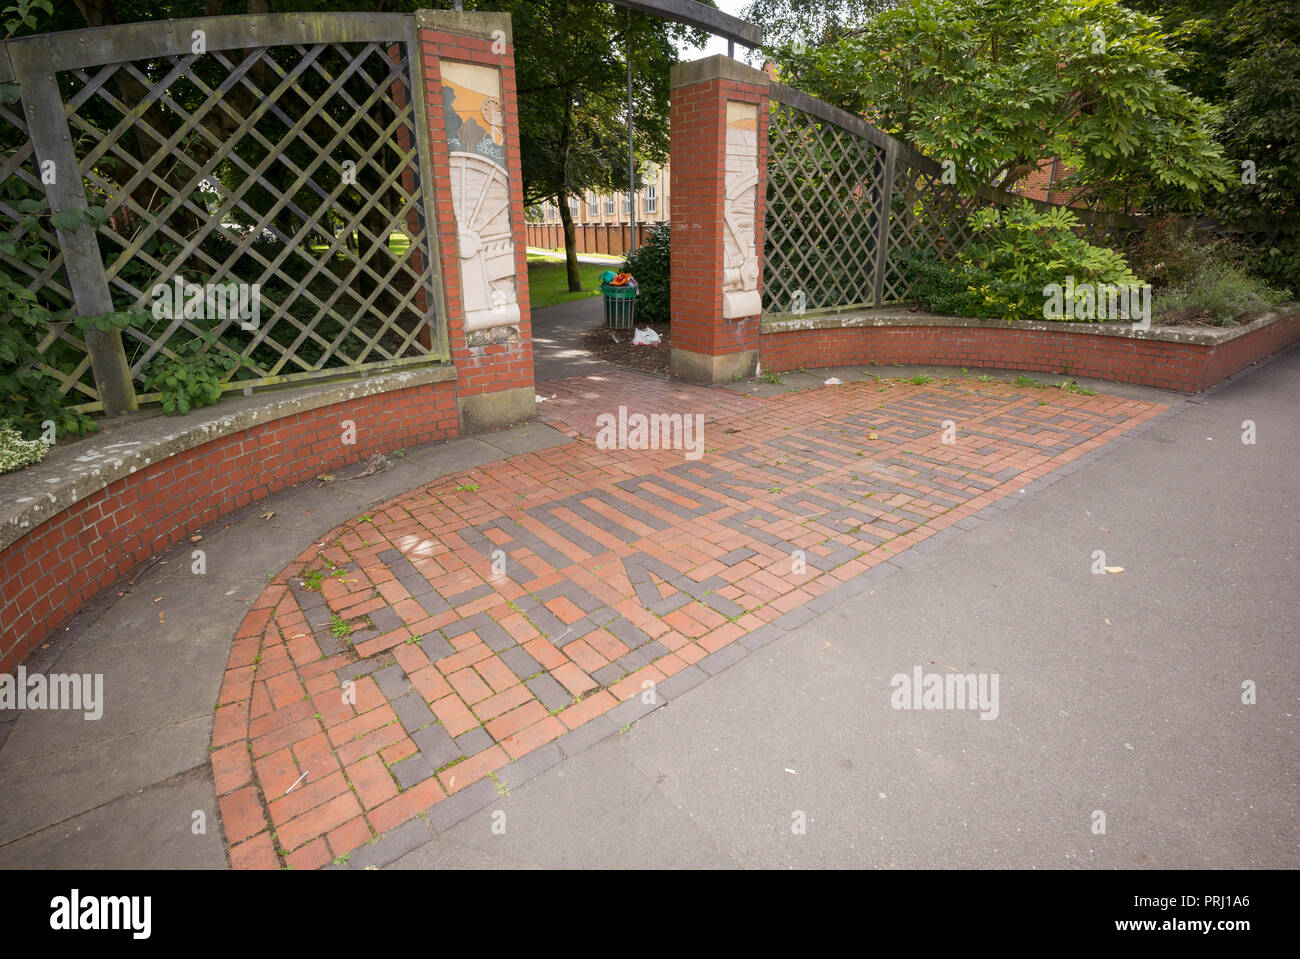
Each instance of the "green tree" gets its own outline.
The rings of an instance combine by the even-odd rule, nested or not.
[[[1162,190],[1172,203],[1192,207],[1226,188],[1232,170],[1214,136],[1213,107],[1169,81],[1167,73],[1180,64],[1156,21],[1110,0],[916,0],[870,18],[861,29],[829,46],[799,54],[787,46],[775,52],[787,81],[868,119],[938,160],[951,160],[959,183],[1011,186],[1048,157],[1058,156],[1075,172],[1060,184],[1089,205],[1133,211],[1153,190]]]
[[[558,206],[565,237],[569,291],[581,291],[570,198],[582,199],[587,192],[609,192],[628,187],[627,105],[627,66],[629,49],[632,66],[633,129],[638,180],[649,164],[662,164],[669,153],[669,68],[678,60],[676,42],[685,39],[702,44],[705,34],[668,21],[589,0],[480,0],[476,9],[508,11],[512,16],[520,122],[520,138],[525,206],[549,199]]]
[[[792,47],[801,42],[805,46],[824,46],[835,42],[843,37],[855,34],[871,16],[898,5],[901,0],[750,0],[739,16],[763,29],[765,49]],[[755,51],[759,58],[766,51]]]
[[[1231,224],[1262,220],[1277,226],[1279,231],[1259,248],[1254,267],[1267,278],[1300,290],[1300,6],[1290,0],[1126,0],[1128,5],[1158,18],[1183,54],[1184,66],[1170,77],[1222,109],[1221,139],[1237,175],[1229,190],[1217,199],[1214,213]]]

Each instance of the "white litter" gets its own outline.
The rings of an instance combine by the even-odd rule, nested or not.
[[[660,344],[661,340],[660,336],[653,329],[648,328],[644,329],[636,329],[632,341],[633,345],[645,345],[656,346]]]
[[[843,381],[836,377],[831,377],[825,381],[825,385],[842,385]]]
[[[535,395],[535,402],[540,403],[555,399],[557,394],[553,394],[549,397]]]

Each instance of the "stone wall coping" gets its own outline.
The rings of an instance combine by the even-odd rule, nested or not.
[[[456,379],[455,367],[445,365],[390,372],[367,377],[268,391],[249,396],[229,395],[217,406],[200,408],[183,417],[169,416],[155,410],[113,420],[101,420],[99,432],[86,437],[60,440],[39,463],[0,476],[0,550],[7,548],[41,524],[113,482],[163,460],[222,437],[289,416],[362,397]]]
[[[477,11],[435,10],[421,9],[415,12],[416,23],[417,27],[489,40],[494,40],[494,31],[501,31],[507,44],[513,43],[511,18],[509,13]]]
[[[1268,311],[1241,325],[1229,327],[1175,326],[1153,326],[1145,330],[1128,323],[1102,323],[1035,321],[1009,321],[961,317],[911,311],[899,307],[855,310],[818,315],[784,316],[762,319],[760,334],[870,327],[938,327],[1059,332],[1216,347],[1237,338],[1293,316],[1300,311],[1300,302],[1290,302]]]
[[[771,82],[766,73],[724,55],[717,54],[705,58],[676,64],[670,67],[670,89],[721,79],[750,83],[766,88],[770,88]]]

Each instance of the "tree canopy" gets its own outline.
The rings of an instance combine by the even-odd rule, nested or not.
[[[1156,20],[1109,0],[915,0],[875,15],[831,45],[798,53],[788,45],[773,51],[785,80],[869,120],[938,160],[954,161],[959,182],[1011,186],[1048,157],[1059,156],[1074,173],[1059,186],[1075,190],[1080,201],[1123,210],[1135,210],[1152,191],[1161,191],[1171,204],[1194,208],[1208,194],[1224,190],[1233,172],[1214,136],[1216,110],[1171,81],[1168,74],[1181,65]]]

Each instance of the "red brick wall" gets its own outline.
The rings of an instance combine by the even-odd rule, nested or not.
[[[575,246],[578,253],[593,253],[615,255],[622,255],[628,252],[629,227],[627,223],[619,224],[575,224]],[[526,229],[529,246],[545,249],[565,249],[566,245],[562,225],[555,223],[528,223]],[[653,227],[669,221],[644,222],[638,221],[636,247],[644,245]]]
[[[275,492],[372,454],[455,436],[459,433],[457,398],[533,385],[533,374],[513,47],[494,55],[491,41],[420,28],[418,68],[423,69],[447,327],[457,380],[366,397],[287,417],[209,443],[158,462],[99,491],[46,521],[0,554],[0,671],[8,671],[85,603],[146,560],[224,514]],[[522,337],[514,343],[483,347],[470,347],[464,335],[457,234],[451,199],[450,172],[443,115],[439,58],[496,66],[501,69]],[[343,419],[356,423],[357,444],[341,445]],[[399,146],[407,146],[407,131],[398,128]],[[415,188],[409,171],[402,176],[405,188]]]
[[[769,119],[769,88],[730,79],[715,79],[671,90],[671,192],[674,204],[671,261],[671,308],[674,347],[703,355],[723,355],[757,348],[759,318],[722,319],[723,227],[727,101],[755,102],[759,107],[757,139],[759,167],[756,244],[761,264],[764,236],[767,131]]]
[[[422,28],[418,32],[424,80],[445,297],[452,360],[458,371],[460,396],[477,395],[533,385],[533,364],[527,275],[526,226],[523,217],[522,178],[513,47],[506,43],[501,54],[492,53],[493,41]],[[516,278],[520,315],[520,339],[514,343],[475,347],[468,344],[465,336],[457,233],[451,193],[449,158],[443,117],[440,60],[474,63],[500,68],[516,262]]]
[[[1194,394],[1300,338],[1300,313],[1285,319],[1215,347],[1079,333],[993,328],[929,327],[865,327],[768,333],[760,336],[760,361],[764,370],[774,372],[842,365],[894,363],[1038,371],[1132,383]]]
[[[41,642],[95,596],[159,552],[184,539],[221,516],[285,488],[379,453],[455,436],[459,432],[453,381],[382,393],[295,414],[217,439],[160,461],[116,481],[47,520],[0,553],[0,620],[4,630],[0,648],[0,672],[9,672]],[[357,439],[354,445],[342,445],[343,420],[354,421]]]

